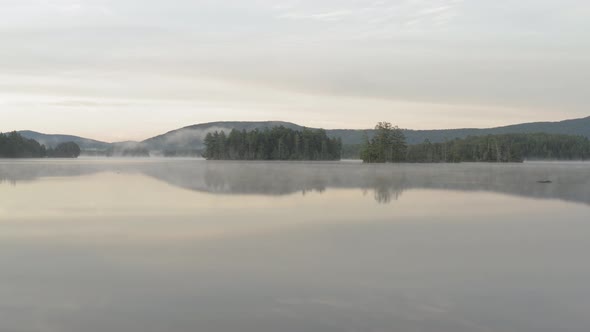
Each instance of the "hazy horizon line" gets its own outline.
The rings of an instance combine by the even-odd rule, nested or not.
[[[222,120],[220,121],[212,121],[197,123],[165,131],[161,133],[153,135],[143,139],[131,139],[111,141],[94,138],[81,134],[69,133],[53,133],[32,129],[24,129],[4,131],[0,131],[0,133],[4,133],[30,131],[45,135],[52,135],[73,136],[109,144],[129,142],[135,142],[139,143],[152,138],[190,127],[201,125],[225,123],[233,123],[237,122],[246,123],[262,123],[279,122],[291,124],[306,128],[332,130],[373,130],[373,128],[337,128],[315,127],[303,125],[295,122],[282,120],[263,120],[259,121],[251,120]],[[557,123],[567,121],[583,119],[590,117],[590,115],[582,117],[566,119],[554,121],[535,121],[515,123],[510,123],[498,126],[486,127],[463,127],[441,128],[424,129],[400,128],[404,130],[419,131],[432,131],[472,129],[490,129],[506,127],[516,125],[539,123]],[[395,127],[396,124],[390,121],[387,121],[392,123]]]

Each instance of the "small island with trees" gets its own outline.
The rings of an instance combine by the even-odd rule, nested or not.
[[[303,129],[302,131],[290,129],[283,126],[278,126],[271,129],[245,131],[232,130],[227,136],[224,131],[207,134],[204,141],[205,147],[204,158],[211,160],[304,160],[308,161],[335,160],[341,160],[342,144],[340,138],[329,138],[324,130]]]
[[[10,132],[12,133],[4,134],[0,133],[0,158],[77,158],[81,152],[80,148],[75,142],[66,142],[59,144],[54,148],[48,148],[41,144],[35,140],[25,138],[16,132]]]

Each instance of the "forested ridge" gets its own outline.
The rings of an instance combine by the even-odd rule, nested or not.
[[[525,160],[585,160],[590,159],[590,142],[587,137],[544,133],[491,135],[462,138],[440,143],[432,143],[427,140],[422,144],[407,145],[402,130],[386,122],[379,122],[375,128],[375,136],[370,140],[365,136],[358,153],[363,161],[368,163],[391,162],[415,162],[419,163],[440,162],[521,162]],[[346,151],[352,153],[353,148]]]
[[[47,148],[35,140],[25,138],[15,131],[10,133],[4,134],[0,133],[0,158],[43,158],[47,157],[60,158],[77,158],[80,154],[80,148],[75,142],[66,142],[59,144],[54,148]]]
[[[260,130],[256,129],[249,131],[244,130],[240,131],[234,129],[227,136],[224,131],[207,134],[204,141],[205,145],[205,152],[203,156],[208,159],[217,160],[339,160],[341,156],[342,144],[340,138],[329,138],[324,129],[308,129],[298,130],[287,128],[283,126],[279,126],[268,129]]]

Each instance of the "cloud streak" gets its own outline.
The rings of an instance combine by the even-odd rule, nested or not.
[[[283,1],[259,0],[244,2],[214,0],[155,2],[133,0],[57,1],[25,0],[4,0],[0,6],[0,113],[3,117],[0,131],[31,128],[42,131],[63,132],[59,126],[91,132],[90,123],[98,124],[113,137],[135,139],[193,123],[218,120],[285,120],[315,126],[359,128],[384,118],[410,128],[475,126],[479,127],[531,120],[555,120],[587,115],[587,97],[590,93],[585,72],[590,72],[590,44],[587,40],[589,4],[581,0],[466,1],[454,0],[287,0]]]
[[[387,29],[389,24],[398,26],[397,32],[404,27],[420,24],[431,25],[438,25],[449,22],[459,14],[459,8],[462,4],[463,0],[403,0],[401,1],[370,1],[336,2],[322,11],[318,11],[317,7],[307,2],[302,2],[296,5],[274,7],[279,13],[278,18],[282,19],[305,20],[324,22],[340,22],[347,21],[358,24],[381,25],[381,28]]]

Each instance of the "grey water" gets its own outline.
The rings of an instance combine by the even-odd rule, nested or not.
[[[167,159],[125,160],[82,159],[78,160],[0,160],[0,331],[17,332],[100,332],[107,331],[152,332],[170,331],[245,332],[401,331],[440,332],[586,332],[590,330],[590,262],[590,164],[549,162],[506,164],[365,165],[351,162],[215,162]]]

